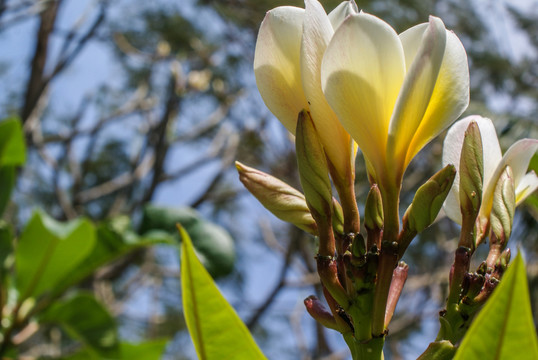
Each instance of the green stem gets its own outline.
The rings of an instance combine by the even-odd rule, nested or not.
[[[353,360],[383,360],[383,353],[384,337],[373,338],[366,342],[362,342],[349,335],[344,335],[344,338],[347,344],[351,351],[352,357]]]
[[[372,332],[374,336],[380,336],[384,334],[385,330],[384,324],[385,314],[388,296],[394,268],[397,266],[398,256],[398,248],[397,243],[399,231],[399,194],[400,188],[399,184],[390,185],[385,184],[380,188],[382,196],[384,216],[383,240],[380,255],[378,270],[378,276],[374,293],[374,303],[372,327]]]
[[[356,201],[354,184],[355,176],[351,171],[343,179],[329,160],[328,165],[330,173],[339,196],[344,216],[344,233],[360,233],[360,216]]]

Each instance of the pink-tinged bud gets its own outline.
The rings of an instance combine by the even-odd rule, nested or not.
[[[308,208],[304,195],[300,192],[282,181],[270,175],[256,169],[247,166],[239,162],[235,162],[238,171],[240,180],[250,193],[254,195],[261,204],[278,218],[284,221],[291,223],[309,233],[317,235],[317,226]]]
[[[339,330],[336,321],[334,317],[331,313],[318,298],[312,295],[306,298],[304,302],[307,312],[318,322],[322,325],[330,329]]]
[[[392,280],[390,286],[385,314],[384,326],[387,328],[391,320],[395,310],[397,303],[399,299],[408,275],[408,265],[403,262],[400,262],[393,272]]]

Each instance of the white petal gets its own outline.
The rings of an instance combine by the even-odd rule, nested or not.
[[[342,23],[349,15],[358,13],[358,9],[356,3],[353,1],[343,1],[332,11],[328,15],[331,23],[333,27],[333,29],[337,29]]]
[[[451,163],[455,166],[457,171],[453,186],[445,202],[444,206],[447,216],[457,223],[461,223],[461,217],[459,201],[459,173],[460,159],[464,135],[471,121],[475,121],[478,124],[482,141],[484,164],[484,189],[486,188],[488,181],[492,176],[497,166],[501,160],[501,150],[493,124],[490,119],[479,116],[473,115],[458,121],[450,128],[444,141],[442,159],[443,167]]]
[[[458,224],[462,222],[459,201],[459,171],[461,151],[465,132],[473,118],[474,117],[467,117],[455,123],[448,131],[443,144],[442,165],[444,167],[450,164],[454,165],[457,171],[453,185],[447,197],[443,206],[447,216]]]
[[[346,177],[350,171],[350,161],[351,157],[350,136],[344,129],[325,98],[321,86],[321,67],[322,59],[328,44],[334,32],[328,17],[320,3],[316,0],[305,0],[305,15],[301,51],[301,70],[303,90],[309,106],[311,115],[322,143],[329,159],[339,173],[341,177]]]
[[[516,189],[516,206],[522,202],[535,191],[538,189],[538,177],[534,171],[530,171],[532,172],[526,174],[520,181]]]
[[[526,173],[531,159],[538,149],[538,140],[534,139],[522,139],[513,144],[504,155],[495,170],[483,193],[483,199],[480,214],[482,218],[488,218],[491,210],[493,194],[497,180],[504,169],[508,164],[512,168],[515,188],[517,189],[521,181]]]
[[[404,56],[402,46],[396,33],[387,23],[372,15],[361,13],[348,17],[336,31],[324,55],[322,66],[322,87],[327,100],[337,115],[342,124],[377,171],[384,166],[389,121],[404,77]]]
[[[297,117],[299,112],[308,107],[302,88],[300,69],[300,52],[304,10],[294,7],[278,7],[268,12],[260,27],[256,45],[254,61],[254,69],[257,85],[264,102],[271,111],[284,125],[291,133],[295,133]]]
[[[460,41],[452,31],[446,31],[446,46],[445,51],[435,87],[431,96],[428,107],[409,147],[406,159],[406,164],[429,142],[443,131],[459,117],[467,107],[469,102],[469,72],[466,52]]]
[[[443,22],[438,18],[430,17],[429,25],[423,34],[412,32],[414,36],[421,38],[421,44],[406,75],[390,122],[387,153],[388,165],[395,173],[396,179],[401,179],[406,166],[405,161],[410,144],[418,128],[429,105],[431,96],[436,85],[438,76],[445,52],[446,44],[446,32]]]

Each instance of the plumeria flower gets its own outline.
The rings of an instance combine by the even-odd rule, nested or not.
[[[455,34],[446,30],[441,19],[431,16],[428,23],[415,26],[398,35],[390,25],[375,16],[362,12],[349,16],[335,32],[325,52],[321,68],[321,79],[323,91],[328,102],[337,115],[343,126],[356,142],[365,157],[369,173],[380,186],[382,193],[389,188],[393,198],[399,192],[402,176],[409,163],[422,148],[460,116],[469,103],[469,76],[466,52]]]
[[[328,15],[317,0],[305,0],[305,9],[288,6],[278,7],[268,12],[260,27],[255,50],[254,69],[257,85],[264,102],[271,111],[291,133],[295,134],[298,115],[304,108],[310,112],[318,134],[329,159],[341,178],[350,178],[353,167],[355,148],[349,135],[344,129],[324,97],[321,86],[321,64],[324,53],[335,31],[349,14],[357,13],[356,4],[350,0],[342,3]]]
[[[494,126],[490,119],[479,116],[469,116],[455,123],[448,132],[444,142],[442,159],[443,165],[452,164],[459,170],[461,152],[465,132],[471,122],[476,122],[479,128],[482,142],[483,154],[483,193],[479,216],[480,224],[485,224],[486,228],[491,213],[494,191],[499,178],[506,167],[510,166],[512,170],[516,197],[516,206],[524,200],[538,188],[538,178],[533,171],[527,173],[529,162],[538,149],[538,139],[522,139],[512,145],[503,156]],[[459,199],[459,174],[457,174],[452,188],[444,204],[444,209],[447,216],[460,225],[462,221]],[[485,229],[479,229],[484,233]]]

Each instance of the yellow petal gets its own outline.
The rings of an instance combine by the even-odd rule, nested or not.
[[[538,189],[538,177],[533,170],[522,177],[516,189],[516,206],[522,202],[535,191]]]
[[[342,178],[349,176],[351,151],[349,134],[345,131],[327,102],[321,87],[321,62],[328,44],[334,32],[328,17],[320,3],[315,0],[305,0],[305,16],[301,49],[301,71],[303,90],[310,108],[310,113],[326,153],[331,162]]]
[[[438,135],[460,116],[467,107],[469,102],[469,72],[466,52],[460,41],[452,31],[446,31],[446,46],[442,63],[432,95],[430,98],[429,105],[409,147],[405,162],[406,166],[418,152],[429,142]]]
[[[256,45],[254,61],[254,71],[258,88],[263,100],[272,113],[276,116],[291,133],[295,134],[298,113],[303,109],[308,107],[302,88],[300,69],[300,51],[304,10],[299,8],[286,6],[276,8],[268,12],[260,27]]]
[[[356,142],[377,172],[383,169],[389,122],[404,76],[404,56],[401,43],[396,33],[387,23],[372,15],[361,13],[348,17],[336,31],[325,53],[322,65],[322,85],[325,96],[344,127]]]
[[[409,145],[424,116],[434,89],[445,51],[446,43],[446,32],[443,22],[438,18],[430,17],[429,25],[422,34],[417,31],[411,31],[401,37],[410,40],[414,47],[419,37],[421,43],[411,65],[409,67],[392,116],[389,129],[387,152],[388,168],[395,172],[396,180],[401,179],[406,165],[405,161]],[[406,48],[406,42],[402,42],[407,61],[410,57]]]

